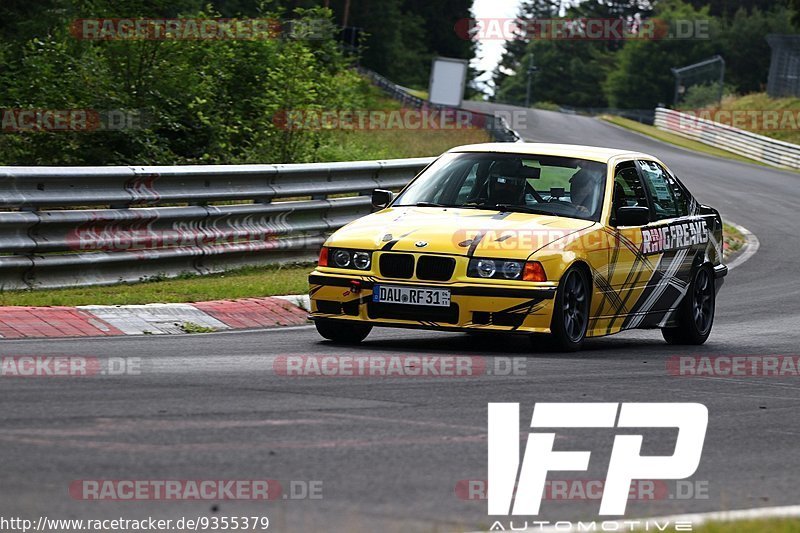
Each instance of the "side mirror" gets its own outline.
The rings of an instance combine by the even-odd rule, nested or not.
[[[374,208],[381,209],[385,208],[393,199],[393,194],[391,191],[379,189],[375,189],[372,193],[371,201]]]
[[[617,209],[616,214],[616,226],[642,226],[648,224],[650,220],[650,213],[648,207],[636,206],[622,206]]]

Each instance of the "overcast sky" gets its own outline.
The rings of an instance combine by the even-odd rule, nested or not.
[[[475,19],[496,18],[515,18],[519,6],[520,0],[474,0],[473,7],[473,15]],[[498,63],[503,52],[504,41],[496,40],[483,41],[478,43],[477,58],[473,60],[472,66],[480,71],[486,70],[491,71]],[[489,77],[485,75],[478,80],[483,80]]]

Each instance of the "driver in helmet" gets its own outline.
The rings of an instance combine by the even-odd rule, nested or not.
[[[505,204],[512,205],[524,205],[524,200],[525,188],[527,183],[525,178],[520,176],[520,171],[521,163],[518,159],[498,160],[490,170],[488,178],[488,193],[489,201],[495,205]]]
[[[570,178],[570,199],[574,207],[581,213],[590,214],[594,213],[598,204],[598,196],[599,190],[597,177],[593,173],[586,169],[581,169]]]

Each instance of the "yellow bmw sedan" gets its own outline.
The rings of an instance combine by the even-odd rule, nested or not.
[[[585,339],[635,328],[660,328],[666,341],[677,344],[702,344],[709,336],[714,318],[715,298],[728,268],[722,264],[722,220],[714,208],[698,203],[676,176],[657,158],[640,152],[583,146],[530,143],[490,143],[453,148],[435,160],[398,194],[376,189],[371,197],[376,211],[336,231],[323,245],[317,267],[310,275],[311,316],[321,336],[334,342],[358,343],[376,326],[471,332],[504,332],[529,335],[533,343],[564,351],[579,350]]]

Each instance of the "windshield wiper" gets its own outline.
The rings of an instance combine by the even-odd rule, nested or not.
[[[421,207],[440,207],[444,208],[451,207],[457,207],[453,205],[443,204],[432,202],[420,201],[422,202],[417,202],[413,204],[396,204],[392,207],[408,207],[412,206]]]
[[[492,210],[503,212],[517,212],[535,214],[546,214],[553,215],[548,211],[526,206],[511,204],[483,204],[475,202],[470,202],[462,205],[444,204],[432,202],[421,201],[413,204],[398,204],[394,207],[414,206],[419,207],[457,208],[466,208]]]
[[[492,210],[503,212],[517,212],[535,214],[547,214],[552,215],[552,213],[548,211],[531,207],[513,204],[481,204],[474,202],[469,202],[471,203],[464,204],[458,207],[466,208],[470,208]]]
[[[536,214],[547,214],[552,215],[553,213],[546,210],[538,209],[532,207],[512,204],[496,204],[496,209],[502,212],[516,212]]]
[[[423,202],[418,202],[414,204],[414,206],[419,207],[452,207],[454,206],[439,203],[422,201]]]

